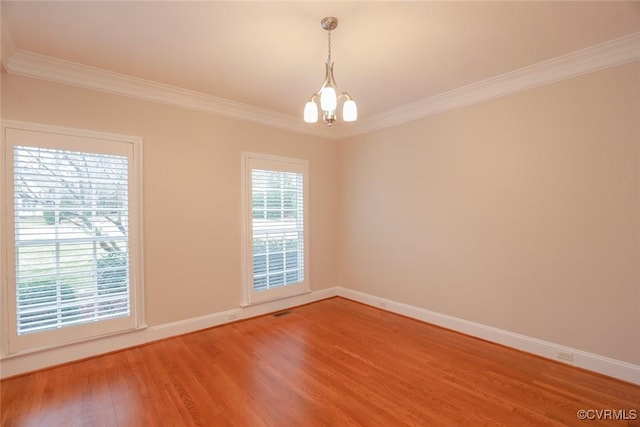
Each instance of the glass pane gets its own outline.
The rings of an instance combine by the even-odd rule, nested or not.
[[[289,271],[285,273],[285,282],[288,284],[296,283],[301,282],[301,278],[299,272],[297,271]]]
[[[266,253],[267,249],[266,241],[263,239],[254,239],[253,244],[253,251],[254,255]]]
[[[254,280],[254,290],[257,291],[263,290],[267,289],[267,279],[266,275],[261,277],[255,277]]]
[[[254,276],[261,275],[263,275],[267,273],[267,259],[266,255],[255,255],[254,258],[254,266],[253,268]]]
[[[284,267],[284,257],[283,253],[270,253],[268,259],[268,268],[270,273],[283,271]]]
[[[253,257],[254,290],[262,290],[302,281],[303,259],[304,246],[303,241],[303,174],[253,169],[252,176]]]
[[[127,157],[70,151],[16,146],[14,150],[14,186],[15,252],[18,334],[30,333],[129,314],[130,307],[129,286],[128,224],[128,161]]]
[[[287,270],[293,270],[298,268],[298,256],[297,252],[293,251],[295,252],[286,252],[286,261],[285,266]]]
[[[280,274],[269,275],[269,287],[271,288],[284,285],[284,274],[280,273]]]

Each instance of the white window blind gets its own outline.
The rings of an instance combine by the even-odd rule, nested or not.
[[[129,315],[131,310],[129,273],[128,158],[123,156],[15,145],[13,153],[16,309],[18,335],[26,334]]]
[[[309,244],[308,223],[308,162],[303,160],[251,153],[243,153],[242,159],[243,179],[243,206],[245,255],[243,256],[244,302],[249,304],[296,295],[308,291],[310,287],[308,253]]]
[[[259,291],[304,281],[304,206],[303,175],[299,173],[253,169],[251,173],[252,185],[253,257],[253,283],[254,291]]]

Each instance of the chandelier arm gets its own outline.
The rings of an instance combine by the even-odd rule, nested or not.
[[[333,75],[333,63],[328,61],[325,64],[325,76],[322,84],[320,90],[322,90],[322,88],[335,86]]]

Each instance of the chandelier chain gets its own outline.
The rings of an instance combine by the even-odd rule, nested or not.
[[[331,31],[328,31],[328,61],[330,64],[331,60]]]

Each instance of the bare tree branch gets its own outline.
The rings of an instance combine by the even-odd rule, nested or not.
[[[67,182],[62,178],[58,177],[54,171],[52,171],[44,162],[43,164],[42,160],[38,157],[33,156],[30,152],[30,154],[43,168],[49,172],[50,172],[53,177],[58,178],[58,181],[65,186],[65,187],[76,199],[80,199],[80,198],[77,194]]]
[[[120,218],[116,219],[114,219],[109,216],[106,215],[103,217],[115,225],[121,233],[126,234],[126,230],[122,223]]]
[[[26,188],[30,195],[28,195],[25,193],[21,193],[21,197],[26,196],[30,199],[32,200],[36,200],[40,203],[42,203],[42,202],[38,196],[33,192],[23,176],[20,176],[20,179],[24,187],[26,187]]]
[[[120,212],[110,206],[119,207],[120,186],[116,177],[111,184],[110,177],[119,175],[123,172],[112,167],[112,162],[100,159],[96,165],[93,160],[82,152],[79,157],[63,151],[61,157],[51,158],[52,164],[37,153],[29,151],[27,153],[32,162],[31,169],[34,176],[52,180],[55,184],[51,188],[57,189],[52,201],[46,191],[49,186],[36,179],[32,182],[23,176],[20,177],[21,188],[18,194],[20,198],[44,206],[54,202],[58,212],[59,223],[66,221],[70,224],[97,238],[99,246],[107,253],[121,252],[119,245],[103,228],[109,226],[107,222],[113,224],[123,236],[127,231],[122,221]]]

